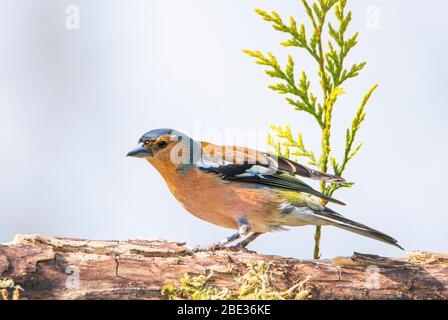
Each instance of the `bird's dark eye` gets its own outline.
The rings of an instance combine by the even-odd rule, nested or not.
[[[169,144],[165,141],[161,141],[157,143],[157,147],[160,149],[166,148],[165,147]]]

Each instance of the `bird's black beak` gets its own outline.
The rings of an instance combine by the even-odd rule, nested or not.
[[[128,151],[127,157],[144,158],[153,156],[153,152],[152,151],[147,149],[143,146],[139,146],[137,147],[129,152]]]

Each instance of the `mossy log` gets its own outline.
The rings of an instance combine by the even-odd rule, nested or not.
[[[191,252],[184,243],[176,243],[160,240],[101,241],[93,240],[83,240],[35,235],[17,235],[13,242],[0,245],[0,280],[9,279],[22,288],[20,299],[168,299],[161,289],[169,283],[178,286],[180,280],[187,274],[193,276],[207,275],[207,286],[219,289],[238,290],[239,283],[236,279],[247,272],[251,264],[265,262],[269,267],[269,283],[275,290],[284,291],[299,285],[309,291],[308,299],[448,299],[448,255],[424,252],[414,252],[402,258],[387,258],[369,255],[355,254],[350,258],[338,257],[331,260],[303,260],[258,254],[253,252],[225,250],[197,252]]]

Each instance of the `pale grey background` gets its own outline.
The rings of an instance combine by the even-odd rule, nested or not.
[[[191,130],[198,121],[203,129],[223,131],[228,128],[263,130],[267,133],[268,125],[290,123],[293,128],[302,130],[309,145],[319,146],[319,132],[307,116],[293,111],[280,97],[265,88],[269,81],[260,68],[240,51],[244,48],[270,50],[284,58],[288,52],[294,53],[298,67],[314,67],[300,51],[279,49],[278,43],[285,38],[253,13],[253,8],[275,9],[286,15],[304,17],[299,1],[154,0],[150,1],[84,0],[63,1],[47,0],[0,1],[0,242],[10,241],[16,233],[34,233],[100,239],[124,239],[140,237],[161,237],[195,244],[208,244],[229,235],[229,231],[203,222],[186,213],[174,200],[155,170],[144,162],[123,157],[142,133],[152,128],[169,127]],[[349,3],[355,18],[351,30],[360,30],[360,44],[354,52],[351,61],[366,59],[369,63],[361,77],[345,86],[347,94],[337,106],[334,142],[337,149],[342,147],[343,135],[364,92],[376,81],[381,85],[368,106],[368,117],[360,135],[365,144],[360,153],[347,170],[346,176],[357,183],[353,189],[340,192],[337,196],[349,204],[346,208],[336,208],[345,215],[395,236],[407,250],[421,249],[439,251],[447,251],[446,170],[447,152],[446,57],[448,48],[446,15],[448,5],[446,1],[353,0]],[[350,254],[354,251],[388,255],[400,255],[399,249],[337,229],[324,228],[322,245],[324,257]],[[263,236],[251,247],[261,252],[298,257],[311,257],[313,227],[307,227]],[[65,27],[65,7],[71,3],[81,8],[81,30],[68,31]],[[380,9],[380,30],[366,27],[371,6]]]

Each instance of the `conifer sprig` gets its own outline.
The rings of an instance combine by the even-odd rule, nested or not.
[[[288,39],[279,43],[285,47],[295,47],[303,49],[315,60],[317,73],[321,90],[318,95],[311,91],[311,83],[305,70],[301,70],[299,79],[296,79],[295,63],[292,56],[288,54],[286,66],[282,67],[275,56],[269,52],[264,55],[261,51],[244,50],[245,53],[254,58],[256,63],[265,67],[266,74],[278,81],[268,86],[270,89],[285,96],[286,101],[298,111],[305,112],[314,118],[321,131],[321,150],[318,157],[313,151],[306,148],[300,132],[294,137],[289,126],[271,126],[272,133],[268,137],[268,143],[278,155],[299,160],[304,157],[309,164],[317,167],[320,171],[327,172],[330,166],[336,176],[341,176],[346,169],[347,165],[358,152],[363,143],[356,143],[356,136],[366,116],[365,107],[377,85],[373,86],[365,95],[352,121],[351,127],[347,129],[346,134],[345,148],[342,159],[338,162],[332,154],[331,143],[332,121],[333,112],[339,96],[345,93],[343,87],[347,80],[357,77],[366,65],[366,62],[356,63],[347,68],[346,59],[351,50],[357,45],[358,33],[346,36],[352,17],[351,11],[346,12],[347,0],[317,0],[311,3],[307,0],[301,0],[311,25],[312,32],[308,31],[304,23],[298,24],[295,18],[291,17],[286,23],[276,11],[269,12],[257,8],[255,12],[272,25],[274,29],[288,35]],[[331,196],[336,190],[353,186],[352,182],[341,184],[321,182],[320,190]],[[321,228],[317,226],[315,236],[314,258],[318,259],[320,255],[320,244]],[[337,21],[337,26],[326,22],[332,8]]]

